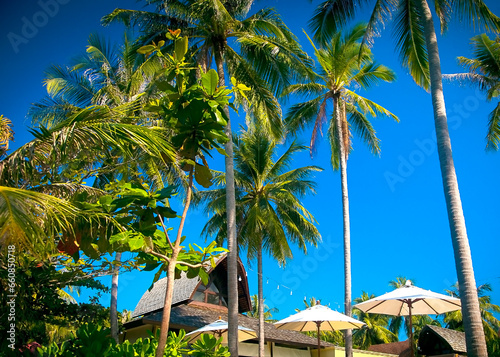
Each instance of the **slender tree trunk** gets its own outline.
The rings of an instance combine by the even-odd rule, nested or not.
[[[167,269],[167,283],[160,331],[160,335],[156,352],[156,357],[163,357],[168,335],[169,325],[174,288],[175,278],[175,268],[179,254],[181,250],[180,244],[184,225],[191,200],[193,183],[193,168],[191,168],[189,175],[189,184],[186,197],[186,201],[182,215],[176,239]]]
[[[234,176],[233,149],[232,136],[229,108],[226,106],[225,110],[228,120],[225,132],[229,140],[225,145],[225,150],[227,155],[225,158],[226,184],[226,202],[227,224],[228,266],[228,345],[231,356],[238,356],[238,275],[237,277],[238,255],[236,237],[236,206]],[[219,79],[219,86],[225,86],[225,76],[223,64],[223,44],[216,54],[215,58]]]
[[[455,169],[453,159],[448,127],[442,83],[442,79],[437,39],[431,12],[426,0],[419,0],[417,3],[423,15],[425,36],[428,51],[431,87],[431,92],[434,115],[439,157],[450,228],[461,301],[464,328],[466,337],[467,355],[471,357],[487,357],[487,350],[478,299],[470,248],[467,235],[465,222]]]
[[[113,265],[112,282],[111,292],[110,313],[110,319],[111,337],[119,344],[118,325],[118,318],[117,303],[118,289],[119,269],[119,265]],[[118,251],[115,255],[115,261],[120,263],[122,253]]]
[[[265,357],[265,346],[264,313],[264,309],[263,286],[263,271],[262,248],[262,241],[259,246],[257,255],[258,265],[258,309],[259,327],[258,331],[259,349],[259,357]]]
[[[345,314],[352,317],[351,298],[351,265],[350,242],[350,229],[349,206],[346,161],[346,150],[344,138],[343,127],[342,119],[344,118],[343,111],[339,103],[339,97],[338,95],[334,97],[335,115],[335,121],[339,151],[339,159],[341,179],[342,204],[343,210],[343,226],[344,248],[344,279],[345,293],[344,300]],[[353,353],[352,346],[352,330],[350,329],[344,331],[345,339],[345,357],[352,357]]]

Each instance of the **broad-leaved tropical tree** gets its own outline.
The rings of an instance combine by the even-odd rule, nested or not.
[[[310,62],[309,57],[301,50],[296,38],[272,9],[264,9],[245,19],[254,0],[184,0],[154,0],[147,3],[156,7],[156,12],[118,9],[103,18],[103,24],[120,21],[127,26],[139,25],[144,38],[147,43],[153,39],[160,41],[168,30],[181,29],[185,35],[193,39],[193,49],[197,56],[197,62],[204,69],[210,68],[215,63],[221,87],[226,85],[226,74],[252,89],[247,95],[247,100],[251,103],[250,110],[264,114],[260,116],[262,126],[279,138],[282,133],[281,109],[273,93],[279,93],[299,74],[308,72],[304,62]],[[237,251],[236,240],[233,149],[231,139],[225,145],[226,156],[225,162],[228,216],[228,286],[230,294],[228,298],[228,314],[229,332],[228,343],[231,354],[238,355],[237,328],[238,324],[237,287]],[[231,120],[227,120],[226,135],[232,137]],[[226,114],[229,118],[229,108],[226,108]]]

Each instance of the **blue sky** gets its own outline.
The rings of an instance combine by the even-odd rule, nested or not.
[[[399,116],[400,124],[386,118],[373,119],[373,123],[382,142],[382,155],[375,158],[360,141],[353,139],[354,150],[348,161],[348,174],[351,222],[352,274],[352,295],[357,298],[363,290],[376,296],[391,290],[387,283],[400,275],[413,279],[418,286],[441,293],[456,282],[456,273],[436,148],[430,95],[416,86],[399,63],[389,25],[372,47],[376,60],[396,71],[398,78],[397,83],[381,85],[363,94]],[[30,104],[42,98],[45,92],[42,82],[43,72],[50,64],[68,64],[71,58],[84,51],[89,33],[96,32],[118,41],[124,32],[122,26],[100,27],[99,19],[117,7],[140,9],[142,5],[134,1],[100,0],[40,0],[42,1],[3,2],[0,17],[1,80],[0,113],[13,120],[16,135],[14,149],[31,139],[26,129],[31,125],[26,115]],[[497,204],[500,200],[500,191],[498,183],[500,153],[485,152],[485,138],[488,113],[493,109],[493,104],[485,101],[485,96],[472,89],[454,84],[445,83],[445,95],[454,157],[470,243],[477,284],[491,283],[493,303],[500,304],[500,273],[497,258],[500,246]],[[317,165],[326,169],[317,175],[317,196],[304,198],[304,205],[315,215],[324,243],[317,249],[309,248],[307,256],[297,250],[284,269],[269,259],[264,260],[264,292],[269,306],[280,308],[275,318],[283,318],[304,306],[302,300],[313,296],[338,311],[343,311],[343,273],[342,212],[340,190],[340,175],[330,169],[328,144],[323,140],[313,161],[306,152],[296,157],[295,166]],[[312,55],[311,47],[302,32],[319,1],[256,1],[252,11],[264,6],[274,6],[299,39],[304,48]],[[455,73],[462,70],[456,64],[457,55],[471,56],[470,39],[475,33],[453,22],[447,34],[438,38],[443,73]],[[119,309],[132,310],[151,282],[152,274],[135,272],[120,275]],[[189,241],[200,242],[199,235],[207,217],[201,211],[191,211],[184,231]],[[246,264],[251,293],[257,293],[256,266]],[[499,16],[500,3],[494,0],[486,0],[491,10]],[[310,131],[299,136],[304,143],[309,143]],[[366,20],[369,12],[365,12],[357,20]],[[108,304],[107,296],[102,302]]]

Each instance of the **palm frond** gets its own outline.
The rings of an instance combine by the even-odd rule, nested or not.
[[[418,85],[428,90],[430,85],[428,57],[424,34],[422,15],[419,10],[414,1],[408,0],[402,0],[395,21],[395,28],[396,46],[399,51],[401,61],[408,70],[410,74]]]
[[[253,114],[254,118],[264,119],[259,123],[263,126],[276,138],[282,138],[283,126],[281,108],[275,97],[265,82],[253,68],[253,66],[231,48],[227,48],[226,56],[226,60],[229,69],[230,75],[234,77],[240,82],[251,88],[247,96],[250,102],[249,112]]]
[[[38,253],[45,251],[50,251],[50,248],[45,250],[45,246],[54,248],[54,243],[59,233],[72,230],[72,221],[79,215],[79,210],[68,202],[49,195],[10,187],[0,186],[0,244],[4,249],[10,245],[15,245],[17,250],[26,249]]]
[[[379,115],[384,115],[390,117],[395,120],[399,122],[399,118],[397,116],[380,105],[356,93],[346,89],[346,95],[351,103],[357,105],[361,109],[363,113],[368,113],[372,116],[375,117]]]
[[[435,0],[435,10],[438,17],[440,21],[441,33],[443,34],[448,28],[448,24],[451,18],[452,12],[453,11],[452,6],[452,0]]]
[[[487,138],[487,144],[486,148],[491,149],[497,151],[499,147],[500,143],[500,101],[489,115],[488,130],[486,140]]]
[[[314,38],[318,43],[323,44],[327,43],[331,38],[332,34],[337,32],[342,28],[354,17],[357,6],[359,6],[366,2],[366,0],[328,0],[321,3],[317,6],[309,23],[309,27],[314,33]]]
[[[483,0],[457,0],[452,2],[453,13],[457,16],[460,23],[465,23],[472,27],[473,30],[479,30],[484,29],[485,31],[498,33],[500,30],[500,18],[493,13],[486,5]]]
[[[380,36],[380,32],[385,28],[385,24],[392,19],[392,15],[397,8],[398,0],[377,0],[369,20],[366,26],[366,30],[361,44],[362,48],[366,45],[371,46],[373,43],[373,39]]]
[[[361,67],[359,71],[352,78],[352,82],[358,83],[363,89],[367,89],[371,87],[380,83],[380,81],[389,82],[395,81],[396,77],[395,72],[387,67],[382,65],[375,62],[371,62]]]
[[[369,148],[372,153],[376,155],[380,155],[380,140],[377,138],[376,133],[371,123],[364,114],[357,110],[356,106],[346,103],[347,109],[349,116],[348,120],[351,125],[358,134]]]

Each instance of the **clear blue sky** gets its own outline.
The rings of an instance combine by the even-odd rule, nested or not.
[[[387,283],[400,275],[412,279],[422,288],[442,292],[456,282],[456,274],[436,148],[430,95],[416,86],[399,63],[389,25],[380,38],[376,39],[373,49],[377,61],[395,70],[399,78],[396,83],[379,86],[363,94],[399,116],[400,124],[384,117],[373,121],[382,145],[381,157],[373,157],[359,140],[354,139],[354,150],[348,161],[348,171],[351,223],[352,267],[352,297],[360,296],[362,291],[377,295],[391,290]],[[17,147],[31,139],[26,130],[30,125],[26,115],[30,104],[42,98],[45,90],[42,84],[43,72],[50,64],[68,64],[71,58],[84,51],[90,32],[98,32],[112,39],[119,40],[123,34],[122,26],[100,27],[100,18],[117,7],[140,9],[142,5],[131,0],[118,1],[114,0],[42,0],[2,2],[0,17],[1,80],[0,113],[13,120],[16,140],[13,147]],[[493,103],[486,103],[483,95],[469,88],[445,83],[445,94],[454,156],[469,237],[477,284],[490,283],[493,288],[493,303],[500,304],[500,273],[497,258],[500,248],[498,203],[500,199],[498,180],[500,176],[500,153],[485,152],[485,138],[488,113],[493,109]],[[295,166],[316,164],[326,169],[317,175],[317,195],[304,200],[304,204],[316,217],[324,241],[319,249],[310,248],[307,256],[297,251],[284,270],[268,259],[264,262],[264,288],[268,306],[280,308],[275,318],[283,318],[304,306],[302,300],[313,296],[337,310],[343,311],[343,272],[342,215],[339,174],[332,172],[329,163],[329,149],[326,142],[322,142],[313,161],[307,153],[297,156]],[[311,48],[302,32],[319,1],[257,1],[252,11],[264,6],[274,6],[311,55]],[[455,64],[457,55],[471,56],[469,40],[474,34],[454,22],[445,36],[438,39],[443,73],[454,73],[462,70]],[[136,272],[120,276],[119,308],[132,310],[151,282],[152,274]],[[199,242],[199,235],[206,218],[201,212],[191,211],[189,215],[185,233],[190,241]],[[251,294],[257,293],[256,264],[247,267]],[[500,2],[493,0],[485,1],[496,14],[500,14]],[[301,135],[302,142],[309,143],[310,132]],[[107,296],[101,303],[108,304]]]

